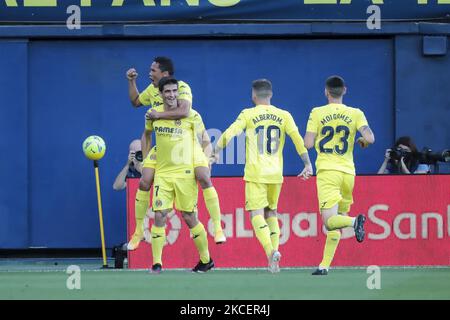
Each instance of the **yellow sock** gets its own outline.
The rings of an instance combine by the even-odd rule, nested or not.
[[[200,260],[204,263],[208,263],[210,260],[210,256],[208,248],[208,243],[206,230],[201,222],[199,222],[194,228],[190,229],[192,236],[193,234],[193,239],[200,256]]]
[[[158,227],[154,225],[153,225],[151,229],[151,234],[152,238],[151,242],[153,258],[153,264],[154,264],[158,263],[162,265],[162,254],[164,245],[166,240],[165,227]]]
[[[265,253],[266,253],[267,257],[269,257],[273,250],[273,248],[270,236],[270,232],[269,227],[266,221],[262,215],[255,215],[252,219],[252,225],[255,232],[257,238],[264,249]]]
[[[340,215],[336,215],[331,217],[327,220],[327,226],[329,230],[334,230],[343,228],[348,227],[352,227],[353,225],[354,218],[347,216]]]
[[[222,230],[221,223],[221,214],[218,195],[215,188],[213,186],[203,190],[203,194],[206,207],[213,222],[214,228],[215,231]]]
[[[273,249],[278,251],[279,247],[280,230],[279,225],[278,218],[276,217],[270,217],[266,219],[266,221],[269,227],[270,232],[270,236]]]
[[[334,230],[332,231],[328,231],[324,250],[322,263],[321,261],[320,265],[321,266],[319,267],[328,269],[330,266],[334,256],[337,247],[341,237],[341,232],[338,230]]]
[[[137,190],[135,201],[135,215],[136,225],[134,235],[138,236],[143,237],[144,228],[143,223],[144,218],[146,214],[149,204],[149,191],[143,191],[139,189]]]

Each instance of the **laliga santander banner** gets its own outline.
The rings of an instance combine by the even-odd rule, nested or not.
[[[355,183],[354,200],[350,215],[364,214],[367,218],[366,223],[366,237],[364,243],[357,243],[352,228],[345,228],[333,262],[333,266],[356,266],[450,265],[450,175],[417,175],[415,176],[358,176]],[[307,181],[294,177],[286,177],[283,185],[278,208],[281,232],[280,245],[281,267],[317,266],[321,260],[326,237],[319,214],[315,181],[315,176]],[[267,267],[267,259],[252,230],[249,215],[244,209],[244,181],[240,178],[225,178],[213,178],[214,185],[219,195],[223,221],[227,242],[221,245],[215,245],[213,237],[212,228],[199,187],[198,217],[208,230],[209,248],[217,267]],[[167,243],[163,252],[163,263],[165,268],[192,268],[198,261],[198,255],[188,229],[180,214],[176,213],[170,220],[166,229]],[[149,268],[152,263],[151,245],[143,241],[137,250],[128,253],[129,268]],[[139,179],[129,179],[127,189],[127,234],[130,239],[135,227],[134,201]]]

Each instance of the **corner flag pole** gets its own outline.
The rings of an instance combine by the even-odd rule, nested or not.
[[[103,216],[102,209],[101,194],[100,189],[99,176],[98,161],[94,159],[94,166],[96,181],[97,198],[98,202],[99,219],[100,225],[101,242],[102,246],[103,268],[108,268],[108,266],[106,256],[105,240],[104,235]]]

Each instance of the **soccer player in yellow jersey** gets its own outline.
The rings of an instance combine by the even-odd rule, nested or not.
[[[363,242],[365,234],[364,228],[365,216],[359,215],[355,218],[347,216],[353,201],[352,193],[354,185],[355,169],[353,158],[353,151],[357,130],[363,136],[356,140],[363,149],[374,143],[375,139],[364,114],[360,109],[349,107],[343,104],[343,96],[346,92],[344,80],[338,76],[332,76],[326,80],[325,94],[328,100],[328,105],[315,108],[310,112],[305,139],[305,146],[309,149],[315,146],[317,153],[316,167],[317,173],[317,187],[319,206],[323,222],[328,232],[322,260],[318,269],[314,271],[312,275],[327,275],[341,236],[340,228],[353,227],[357,241]]]
[[[137,72],[134,68],[127,70],[127,77],[129,81],[129,96],[132,103],[136,108],[143,105],[152,107],[145,116],[153,120],[157,119],[178,120],[187,117],[190,113],[192,102],[192,94],[189,86],[186,82],[179,81],[178,97],[178,107],[170,110],[164,110],[163,103],[158,87],[159,81],[164,77],[172,76],[174,73],[174,67],[172,61],[166,57],[156,57],[150,68],[150,78],[153,82],[140,94],[136,85]],[[136,249],[143,238],[143,222],[149,202],[149,193],[153,181],[155,169],[157,162],[156,153],[153,147],[150,151],[150,145],[144,145],[144,137],[142,137],[142,149],[145,160],[143,166],[143,170],[137,193],[135,202],[136,228],[133,236],[128,245],[128,250],[132,250]],[[221,213],[218,195],[212,183],[210,176],[211,175],[208,158],[197,152],[197,158],[195,164],[195,177],[202,187],[204,199],[206,206],[214,226],[214,239],[217,244],[224,243],[226,240],[221,224]],[[205,130],[203,134],[202,148],[209,145],[209,137]]]
[[[268,258],[270,273],[279,272],[279,263],[281,256],[279,249],[280,230],[277,215],[277,206],[283,180],[283,151],[286,133],[290,136],[294,143],[297,151],[303,161],[305,167],[299,175],[307,180],[313,173],[307,150],[293,118],[289,112],[271,105],[272,91],[271,81],[264,79],[253,81],[252,88],[252,97],[255,107],[243,110],[235,121],[222,135],[217,142],[214,154],[217,162],[219,152],[226,146],[233,137],[246,131],[246,159],[244,180],[245,186],[246,210],[250,212],[251,222],[257,238],[262,246]]]
[[[151,229],[152,241],[153,264],[151,271],[157,273],[161,272],[162,266],[162,253],[165,241],[165,231],[167,215],[173,210],[173,206],[182,213],[183,218],[190,229],[195,244],[200,256],[200,262],[191,270],[195,272],[205,272],[214,267],[214,263],[210,256],[206,231],[202,223],[198,220],[196,210],[198,191],[194,173],[194,162],[196,149],[195,145],[199,144],[197,135],[201,135],[205,129],[201,116],[191,108],[189,116],[180,120],[146,120],[146,131],[154,131],[156,138],[156,152],[157,160],[153,192],[153,201],[152,205],[155,212],[155,221]],[[164,110],[177,109],[178,80],[167,77],[160,80],[159,89],[163,98]],[[144,135],[145,142],[149,144],[148,135]]]

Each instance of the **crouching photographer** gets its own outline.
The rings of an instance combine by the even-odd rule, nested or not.
[[[425,174],[430,173],[430,165],[425,163],[421,163],[421,157],[416,156],[419,154],[416,146],[410,137],[406,136],[399,138],[395,143],[394,147],[386,150],[384,162],[383,163],[378,171],[378,174]]]
[[[429,148],[425,147],[422,151],[418,151],[414,143],[410,137],[406,136],[404,137],[400,137],[396,142],[393,148],[386,150],[384,161],[377,174],[418,174],[439,173],[439,162],[450,162],[450,149],[443,150],[442,152],[434,152]]]
[[[143,156],[141,148],[141,140],[137,139],[131,142],[129,146],[129,152],[127,161],[125,165],[119,173],[116,178],[113,185],[113,189],[117,191],[122,190],[126,188],[126,178],[141,178]]]

